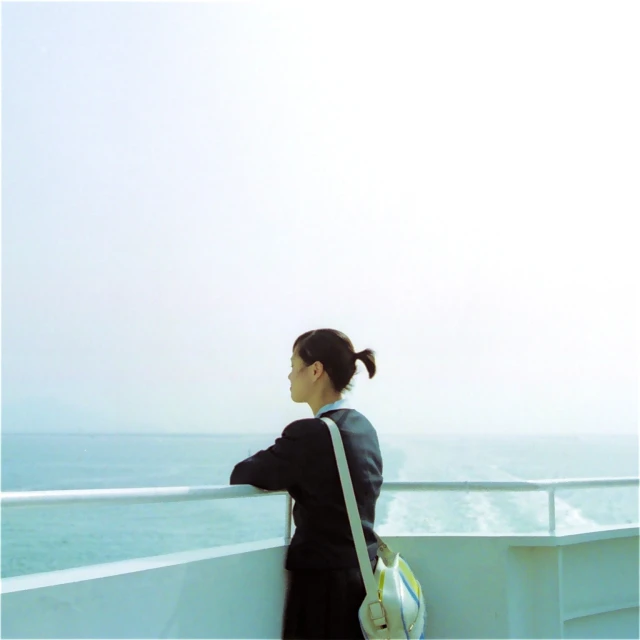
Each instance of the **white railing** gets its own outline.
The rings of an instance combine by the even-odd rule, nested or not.
[[[17,508],[68,505],[109,504],[136,504],[162,502],[177,502],[256,497],[268,495],[286,495],[285,540],[291,540],[292,514],[292,499],[286,491],[266,491],[248,485],[215,486],[169,487],[118,489],[0,492],[0,507],[5,508]],[[391,482],[383,483],[382,491],[410,492],[414,491],[497,492],[546,491],[548,495],[549,534],[554,536],[556,527],[555,494],[558,489],[579,488],[640,487],[640,477],[619,477],[615,478],[597,478],[519,481],[467,481]]]

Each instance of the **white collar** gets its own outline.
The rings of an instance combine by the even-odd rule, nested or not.
[[[347,403],[346,399],[343,398],[333,403],[324,406],[319,410],[315,416],[317,419],[321,414],[331,410],[342,408],[350,408],[345,406]]]

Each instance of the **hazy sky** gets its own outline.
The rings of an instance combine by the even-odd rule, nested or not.
[[[310,416],[309,406],[291,403],[287,378],[293,339],[310,328],[335,327],[349,334],[357,350],[369,347],[377,351],[379,374],[372,380],[360,372],[351,401],[383,432],[635,433],[637,412],[636,287],[632,215],[638,216],[638,44],[634,2],[553,2],[312,3],[4,3],[2,7],[2,336],[3,430],[108,430],[195,432],[279,432],[293,419]]]

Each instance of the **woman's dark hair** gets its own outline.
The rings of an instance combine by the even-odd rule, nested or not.
[[[371,379],[376,374],[375,352],[370,349],[355,353],[352,342],[346,335],[334,329],[318,329],[301,334],[294,343],[293,349],[308,367],[317,361],[321,361],[328,375],[336,392],[340,393],[344,390],[351,391],[352,387],[351,380],[356,372],[356,360],[361,360],[365,365]]]

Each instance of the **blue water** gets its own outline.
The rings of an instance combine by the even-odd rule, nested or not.
[[[165,504],[14,509],[2,509],[2,578],[11,576],[282,536],[284,532],[285,499],[281,495],[261,498]],[[149,487],[227,484],[234,463],[273,443],[271,435],[221,436],[21,435],[2,434],[2,491]],[[385,480],[499,480],[638,475],[638,439],[634,436],[532,436],[522,437],[413,436],[381,437]],[[376,526],[379,533],[456,532],[522,532],[547,530],[546,494],[446,493],[383,494],[378,504]],[[638,522],[638,490],[621,488],[560,491],[557,498],[558,530]]]

